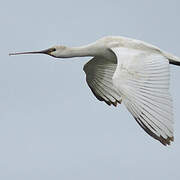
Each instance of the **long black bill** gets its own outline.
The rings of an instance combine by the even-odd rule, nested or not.
[[[48,49],[43,50],[39,51],[36,51],[24,52],[10,53],[9,52],[10,57],[12,55],[16,55],[29,54],[48,54],[53,51],[54,51],[54,48],[50,48]]]

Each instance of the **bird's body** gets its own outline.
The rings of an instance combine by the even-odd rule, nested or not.
[[[91,44],[85,46],[70,48],[63,46],[55,46],[49,49],[41,51],[20,53],[15,53],[10,55],[19,54],[28,54],[41,53],[50,55],[54,57],[61,58],[92,56],[93,58],[83,67],[86,74],[86,80],[93,93],[99,101],[104,101],[109,105],[113,104],[115,107],[119,103],[123,102],[129,111],[133,116],[141,127],[150,135],[165,145],[169,144],[174,139],[173,134],[173,123],[172,100],[169,91],[169,63],[177,65],[180,65],[180,58],[177,57],[163,51],[156,47],[145,42],[124,37],[108,36],[110,37],[105,37]]]

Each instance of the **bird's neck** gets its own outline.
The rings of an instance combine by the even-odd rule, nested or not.
[[[99,56],[101,52],[99,50],[100,48],[95,44],[91,44],[89,45],[77,47],[67,47],[62,56],[61,57],[65,58],[80,57],[90,56],[94,57],[95,56]]]

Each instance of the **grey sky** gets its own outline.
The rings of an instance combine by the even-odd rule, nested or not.
[[[128,0],[124,1],[120,0],[103,1],[91,0],[87,1],[83,0],[53,0],[49,1],[37,0],[26,1],[22,0],[8,1],[1,2],[0,10],[1,34],[0,32],[1,45],[0,78],[0,179],[5,180],[60,180],[95,180],[144,179],[148,180],[157,179],[170,180],[180,180],[180,113],[179,109],[180,105],[180,67],[171,66],[171,93],[174,100],[175,142],[169,147],[164,147],[157,141],[148,136],[138,125],[127,111],[124,106],[120,105],[116,108],[108,106],[104,103],[98,101],[92,94],[85,81],[85,75],[81,68],[89,58],[80,58],[61,60],[41,55],[9,57],[8,52],[31,50],[39,50],[57,44],[64,44],[70,46],[76,46],[89,43],[106,35],[120,35],[140,39],[156,45],[165,50],[180,56],[180,0],[167,1],[161,0]]]

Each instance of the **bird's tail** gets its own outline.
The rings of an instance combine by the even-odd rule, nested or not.
[[[163,54],[166,56],[164,57],[166,57],[169,59],[169,63],[175,65],[180,66],[180,57],[178,57],[168,53]]]

